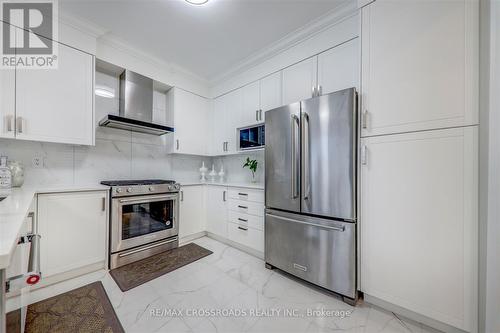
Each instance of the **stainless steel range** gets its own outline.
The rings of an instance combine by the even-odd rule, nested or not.
[[[111,194],[109,254],[109,268],[113,269],[167,250],[178,247],[178,239],[179,193],[180,185],[171,180],[163,180],[154,179],[150,180],[136,180],[102,181],[101,184],[109,186]]]

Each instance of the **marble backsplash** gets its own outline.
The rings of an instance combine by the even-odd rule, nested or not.
[[[248,183],[252,181],[252,175],[250,170],[242,167],[247,157],[258,160],[258,166],[255,178],[257,183],[264,183],[264,150],[259,150],[257,151],[249,152],[226,156],[213,158],[213,162],[218,172],[223,164],[224,168],[226,181],[236,183]]]
[[[16,160],[22,162],[25,167],[25,184],[34,185],[89,184],[96,183],[106,179],[125,179],[160,178],[191,182],[197,180],[199,176],[198,170],[203,160],[207,165],[211,165],[212,158],[208,157],[181,155],[168,155],[165,151],[165,146],[159,145],[101,139],[96,139],[96,146],[81,146],[0,139],[0,155],[7,155],[10,160]],[[40,167],[34,167],[32,161],[36,155],[44,162]]]

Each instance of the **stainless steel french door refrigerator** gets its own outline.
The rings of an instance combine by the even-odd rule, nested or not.
[[[266,203],[265,230],[265,255],[266,265],[278,268],[317,285],[343,295],[346,302],[356,299],[356,203],[357,191],[356,176],[357,136],[357,96],[354,87],[285,106],[266,112],[265,133],[266,140],[265,159],[265,181]]]

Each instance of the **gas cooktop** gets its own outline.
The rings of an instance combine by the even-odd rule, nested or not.
[[[103,185],[110,186],[124,186],[143,185],[152,185],[169,184],[173,184],[177,183],[173,180],[151,179],[146,179],[144,180],[115,180],[101,181],[102,186]]]

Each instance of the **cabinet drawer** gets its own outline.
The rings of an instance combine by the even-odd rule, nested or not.
[[[251,215],[237,212],[233,211],[229,211],[229,222],[230,222],[242,225],[247,226],[254,229],[263,230],[264,228],[264,218],[260,216]]]
[[[232,211],[241,213],[254,215],[259,216],[264,216],[264,206],[262,203],[258,203],[247,201],[230,199],[228,203],[229,211]]]
[[[233,241],[254,249],[261,252],[264,252],[264,233],[262,230],[258,230],[241,225],[233,223],[228,223],[228,238]]]
[[[262,190],[249,189],[241,188],[229,188],[229,198],[234,199],[245,201],[264,203],[264,191]]]

